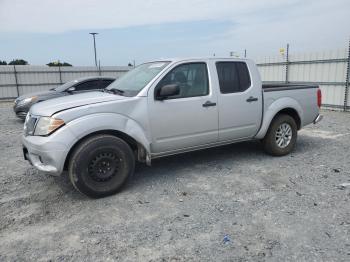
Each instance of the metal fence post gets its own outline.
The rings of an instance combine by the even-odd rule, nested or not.
[[[288,83],[289,81],[289,44],[287,44],[286,55],[286,69],[285,82]]]
[[[14,72],[15,82],[17,94],[17,98],[19,95],[19,88],[17,74],[16,67],[17,66],[13,65]]]
[[[59,77],[60,83],[62,86],[63,83],[62,81],[62,77],[61,66],[58,66],[59,72]]]
[[[349,89],[349,85],[350,63],[350,40],[349,38],[348,52],[347,65],[346,78],[345,85],[344,102],[344,111],[347,111],[348,107],[348,101]]]

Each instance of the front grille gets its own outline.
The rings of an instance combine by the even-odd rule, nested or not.
[[[25,136],[29,135],[33,135],[34,134],[35,126],[37,122],[38,118],[30,115],[28,114],[25,121],[24,128],[24,132]]]

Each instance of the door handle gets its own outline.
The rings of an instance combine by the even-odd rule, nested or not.
[[[246,101],[250,103],[251,102],[258,101],[258,98],[251,96],[246,100]]]
[[[205,107],[216,106],[216,103],[209,101],[207,101],[201,106]]]

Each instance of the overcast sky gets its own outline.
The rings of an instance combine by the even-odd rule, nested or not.
[[[278,49],[290,42],[291,52],[302,52],[335,49],[347,47],[350,34],[350,0],[197,0],[37,0],[0,0],[0,60],[11,60],[15,58],[24,58],[31,64],[45,64],[54,60],[66,61],[75,65],[93,65],[94,61],[92,39],[88,32],[99,32],[97,39],[98,58],[102,65],[124,65],[135,59],[137,63],[148,60],[166,57],[201,56],[228,56],[230,50],[242,55],[247,48],[248,57],[254,58],[269,55],[278,55]]]

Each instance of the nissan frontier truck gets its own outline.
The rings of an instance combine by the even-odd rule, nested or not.
[[[74,187],[83,194],[95,198],[107,196],[118,192],[134,172],[136,160],[150,165],[153,159],[176,154],[243,141],[258,140],[262,142],[263,148],[269,155],[282,156],[291,152],[296,144],[298,130],[311,123],[316,123],[322,119],[319,111],[321,104],[321,91],[318,86],[285,84],[263,85],[257,67],[253,61],[244,59],[211,57],[213,58],[171,59],[144,63],[122,76],[104,90],[63,97],[35,104],[30,110],[24,123],[23,147],[24,157],[35,167],[43,172],[59,175],[66,170]]]

